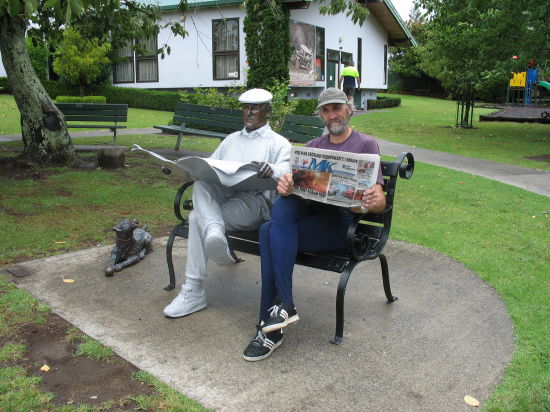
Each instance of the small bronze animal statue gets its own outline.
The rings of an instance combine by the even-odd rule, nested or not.
[[[152,250],[152,243],[153,237],[147,230],[147,226],[139,227],[139,222],[135,219],[131,220],[125,219],[112,228],[116,233],[116,244],[111,253],[111,257],[105,270],[105,276],[113,276],[114,272],[117,272],[128,266],[133,264],[144,258],[147,253]]]

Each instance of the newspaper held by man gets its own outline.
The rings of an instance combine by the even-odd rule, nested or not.
[[[293,194],[308,199],[338,206],[361,209],[362,192],[376,184],[380,162],[380,156],[376,154],[354,153],[304,147],[293,147],[291,155],[292,176],[294,183]]]
[[[144,149],[135,143],[131,151],[141,151],[146,153],[153,157],[155,161],[173,174],[186,180],[190,177],[194,180],[200,180],[214,184],[218,184],[242,191],[255,191],[274,190],[277,185],[277,180],[273,178],[264,178],[258,177],[259,165],[251,163],[246,163],[216,159],[205,158],[197,156],[188,156],[180,158],[174,161],[166,158],[155,152]]]

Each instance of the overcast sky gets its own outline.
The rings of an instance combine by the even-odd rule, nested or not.
[[[408,18],[408,16],[413,4],[413,0],[391,0],[392,3],[395,7],[399,13],[403,21],[406,21]]]

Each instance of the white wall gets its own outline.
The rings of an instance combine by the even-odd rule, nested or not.
[[[244,85],[246,81],[246,62],[243,26],[244,10],[239,7],[223,7],[225,8],[200,9],[191,13],[186,17],[185,26],[189,33],[185,39],[175,38],[167,28],[159,34],[159,44],[167,42],[171,47],[172,53],[163,59],[159,59],[159,82],[116,84],[120,86],[147,88],[225,87],[233,85]],[[355,62],[357,63],[357,38],[362,37],[362,71],[361,86],[365,90],[365,98],[374,98],[376,93],[369,93],[367,89],[384,89],[388,86],[384,84],[384,44],[387,44],[387,34],[373,17],[369,16],[363,26],[355,25],[342,13],[334,16],[320,16],[318,3],[310,3],[310,8],[291,11],[291,19],[297,21],[325,28],[325,48],[352,53]],[[241,71],[239,80],[213,80],[212,45],[212,20],[214,19],[239,17],[240,41],[240,65]],[[317,81],[315,87],[294,88],[297,97],[316,97],[326,86],[326,81]],[[166,21],[180,19],[176,13],[165,16]]]
[[[189,33],[186,38],[174,37],[169,29],[162,30],[158,37],[158,45],[168,43],[171,48],[171,54],[162,59],[159,56],[159,82],[115,84],[117,86],[143,88],[181,88],[204,87],[226,87],[231,84],[238,85],[245,85],[245,70],[246,66],[243,23],[245,11],[238,7],[227,7],[222,9],[199,9],[199,11],[192,12],[186,17],[185,26]],[[212,39],[212,19],[235,18],[239,17],[240,69],[240,80],[213,80]],[[165,21],[176,21],[181,17],[176,13],[165,16]]]

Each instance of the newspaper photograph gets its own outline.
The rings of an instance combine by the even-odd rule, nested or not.
[[[141,151],[146,153],[153,157],[155,161],[168,170],[175,176],[179,177],[185,180],[200,180],[214,184],[218,184],[230,187],[236,190],[247,191],[258,190],[256,191],[275,190],[277,185],[277,180],[273,178],[260,178],[257,174],[260,167],[256,164],[205,158],[197,156],[189,156],[183,157],[174,161],[166,158],[155,152],[144,149],[135,143],[131,151]]]
[[[304,147],[293,147],[291,155],[292,176],[294,183],[293,194],[307,199],[344,207],[360,208],[362,192],[376,184],[380,162],[380,156],[375,154],[364,154],[344,152]]]

